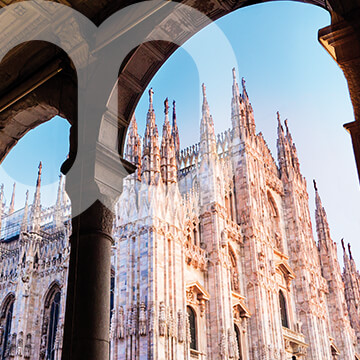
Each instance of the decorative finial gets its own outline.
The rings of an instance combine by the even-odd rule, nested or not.
[[[164,102],[164,112],[167,116],[169,112],[169,107],[168,98],[166,98]]]
[[[348,244],[348,248],[349,254],[351,261],[353,259],[351,250],[351,246],[349,242]]]
[[[153,88],[150,88],[149,91],[149,110],[153,110],[153,97],[154,93]]]
[[[315,191],[318,191],[316,180],[314,178],[313,182]]]

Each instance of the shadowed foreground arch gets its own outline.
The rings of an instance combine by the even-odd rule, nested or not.
[[[77,125],[76,82],[73,68],[60,51],[48,44],[37,43],[32,45],[24,44],[11,50],[0,65],[0,162],[23,135],[31,129],[58,114],[65,118],[72,124],[70,160],[64,168],[65,173],[76,153]],[[109,249],[111,245],[112,212],[98,201],[81,215],[73,219],[72,251],[70,263],[64,339],[63,359],[108,360],[109,329],[108,324],[109,315],[110,263]],[[351,133],[359,171],[360,167],[360,0],[311,0],[302,2],[319,5],[331,13],[331,25],[319,31],[319,40],[342,69],[347,80],[354,109],[355,121],[345,126]],[[127,128],[132,114],[145,88],[159,68],[178,47],[171,43],[155,41],[138,46],[126,59],[121,66],[118,79],[118,99],[110,99],[110,104],[116,104],[110,111],[111,116],[108,120],[117,130],[116,152],[122,156]],[[103,0],[99,1],[85,0],[58,0],[79,11],[98,25],[118,10],[138,1]],[[158,24],[158,28],[172,34],[180,45],[209,23],[186,17],[186,26],[183,18],[166,12],[166,8],[153,9],[154,13],[162,11],[163,18]],[[187,0],[179,2],[192,6],[208,16],[212,21],[242,7],[263,2],[254,0],[232,0],[216,1]],[[14,8],[13,17],[10,24],[0,18],[0,33],[5,33],[4,29],[15,32],[39,27],[38,18],[28,18],[24,21],[24,8],[20,3]],[[152,14],[139,18],[133,18],[129,25],[130,30],[139,23],[151,20]],[[98,50],[124,33],[114,33],[112,37],[103,39]],[[8,48],[7,38],[0,39],[0,48]],[[38,11],[45,17],[49,14],[39,5]],[[98,153],[106,158],[108,149],[104,148]],[[87,301],[90,293],[93,301]]]

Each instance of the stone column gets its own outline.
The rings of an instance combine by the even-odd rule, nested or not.
[[[109,359],[110,298],[111,256],[113,213],[98,200],[91,207],[72,220],[71,251],[69,269],[69,276],[66,305],[64,340],[62,358],[64,360],[96,360]]]
[[[320,42],[341,68],[345,76],[348,83],[349,91],[354,110],[355,122],[343,125],[350,132],[352,140],[360,180],[360,90],[360,9],[349,12],[343,19],[338,16],[333,16],[332,24],[320,30],[318,36]]]

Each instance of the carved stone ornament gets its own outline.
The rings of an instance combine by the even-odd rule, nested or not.
[[[18,337],[18,341],[16,355],[20,356],[21,358],[23,354],[23,334],[24,333],[20,332]]]
[[[163,301],[161,301],[159,307],[159,335],[161,336],[165,336],[166,332],[166,312],[165,305]]]
[[[226,229],[224,229],[221,233],[221,247],[226,247],[228,242],[228,233]]]
[[[26,342],[24,350],[24,358],[26,359],[30,359],[31,355],[31,351],[32,347],[31,342],[31,334],[27,334]]]
[[[220,351],[221,359],[227,359],[227,341],[226,337],[225,330],[222,330],[221,335],[220,347]]]
[[[181,309],[178,312],[178,339],[179,343],[183,343],[184,342],[185,328],[185,323],[183,313]]]
[[[120,340],[125,338],[125,325],[124,310],[122,306],[120,306],[118,311],[117,328],[117,338],[120,339]]]
[[[16,342],[17,340],[17,334],[15,333],[13,334],[12,334],[10,346],[10,351],[9,353],[10,357],[15,357],[16,355],[16,350],[17,346]]]
[[[141,336],[145,336],[147,334],[146,313],[146,307],[144,302],[143,301],[140,305],[139,320],[139,332]]]

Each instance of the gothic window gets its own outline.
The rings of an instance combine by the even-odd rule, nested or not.
[[[283,327],[289,328],[287,312],[286,300],[284,295],[282,291],[280,289],[279,294],[279,301],[281,318],[281,322]]]
[[[112,269],[111,274],[110,291],[110,322],[112,317],[113,313],[114,305],[115,285],[115,273]]]
[[[187,311],[189,323],[190,344],[190,349],[195,350],[197,350],[197,335],[196,316],[195,311],[189,306],[187,306]]]
[[[237,327],[234,323],[234,328],[236,336],[236,339],[238,351],[239,356],[238,359],[241,360],[242,360],[242,349],[241,340],[241,336],[238,326]]]
[[[9,343],[11,332],[12,318],[13,314],[14,300],[15,300],[14,295],[10,294],[7,298],[1,312],[1,320],[0,318],[1,323],[0,339],[1,359],[7,359],[9,350]]]
[[[59,322],[60,308],[61,293],[58,285],[54,284],[50,289],[46,298],[45,303],[42,331],[40,350],[40,359],[53,360],[55,359],[55,343],[58,325]]]

